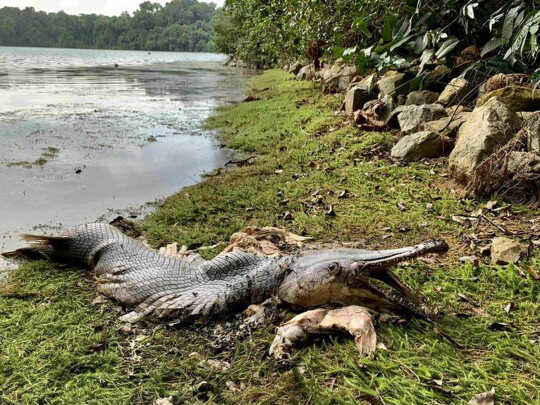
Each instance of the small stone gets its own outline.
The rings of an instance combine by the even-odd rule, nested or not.
[[[479,262],[479,261],[478,257],[474,256],[465,256],[458,259],[463,263],[471,263],[475,266],[478,266]]]
[[[492,264],[515,264],[522,258],[527,256],[528,250],[528,246],[517,241],[506,237],[497,237],[492,240],[491,251],[491,260]]]
[[[454,105],[462,101],[462,100],[466,95],[468,91],[469,86],[469,82],[463,78],[459,77],[451,80],[449,84],[445,88],[436,102],[445,106],[449,106]]]
[[[300,69],[296,76],[296,80],[311,80],[315,78],[315,72],[316,74],[315,66],[312,64],[304,66]]]
[[[432,104],[436,102],[439,96],[439,93],[434,92],[427,90],[420,90],[416,91],[410,92],[407,96],[405,104],[408,105],[417,105]]]
[[[302,65],[298,62],[296,62],[292,64],[289,69],[289,72],[295,75],[296,76],[302,68]]]

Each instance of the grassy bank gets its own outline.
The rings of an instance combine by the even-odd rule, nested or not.
[[[314,237],[318,242],[359,241],[370,247],[403,245],[436,236],[448,239],[452,250],[440,263],[418,262],[399,268],[398,272],[446,314],[438,326],[464,346],[460,349],[441,338],[433,328],[415,322],[405,325],[381,325],[376,329],[387,350],[379,350],[373,359],[360,358],[352,340],[338,336],[321,339],[299,351],[292,364],[284,368],[264,356],[275,330],[271,326],[216,350],[213,328],[174,328],[148,323],[131,330],[122,330],[114,304],[91,303],[94,297],[92,279],[82,270],[62,268],[43,262],[24,265],[0,290],[0,403],[124,403],[147,404],[158,398],[173,396],[173,403],[310,403],[317,404],[364,403],[399,404],[408,403],[445,404],[466,403],[472,395],[495,387],[499,404],[538,404],[537,389],[540,383],[538,334],[539,284],[522,269],[540,266],[539,252],[520,267],[459,264],[458,258],[469,253],[467,235],[477,231],[452,220],[452,216],[472,212],[485,203],[458,199],[447,189],[442,162],[398,166],[386,158],[393,140],[391,134],[363,133],[347,125],[343,117],[335,114],[341,102],[337,96],[324,95],[310,83],[293,81],[286,73],[271,71],[253,79],[251,94],[258,100],[222,108],[208,125],[221,131],[225,143],[256,157],[249,165],[222,171],[168,199],[143,225],[146,237],[156,246],[172,242],[195,247],[227,241],[232,233],[247,225],[275,225]],[[527,219],[540,213],[521,207],[512,207],[524,219],[513,227],[527,229]],[[231,364],[229,369],[211,367],[204,359],[217,359]],[[509,323],[509,330],[489,330],[494,322]],[[218,248],[205,253],[208,257],[219,252]],[[515,304],[510,312],[504,311],[509,303]],[[468,301],[459,298],[460,293],[472,298]]]

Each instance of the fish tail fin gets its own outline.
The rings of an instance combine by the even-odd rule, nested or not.
[[[49,258],[57,249],[61,249],[70,238],[66,237],[24,234],[20,237],[26,241],[31,243],[32,246],[27,247],[8,252],[1,253],[1,255],[7,258]]]

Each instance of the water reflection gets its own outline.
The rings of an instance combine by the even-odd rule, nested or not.
[[[54,58],[58,66],[54,66],[47,54],[43,56],[43,68],[35,65],[39,58],[33,50],[31,61],[25,60],[18,65],[0,61],[0,69],[9,73],[0,77],[0,185],[3,191],[0,195],[0,236],[8,234],[9,238],[0,240],[0,249],[15,247],[19,242],[11,237],[15,232],[28,231],[35,225],[70,225],[94,219],[109,209],[133,206],[171,194],[184,186],[198,182],[201,174],[222,165],[228,156],[213,137],[201,129],[202,124],[217,105],[242,98],[246,75],[225,68],[215,61],[196,54],[184,62],[154,63],[143,66],[128,62],[125,54],[93,60],[85,53],[82,59],[95,65],[73,67],[61,60],[61,50],[56,50]],[[117,68],[99,66],[101,62],[123,58],[127,65]],[[66,59],[74,58],[73,50],[67,50]],[[131,57],[134,61],[141,55],[131,52]],[[49,161],[42,165],[37,164],[41,158]]]

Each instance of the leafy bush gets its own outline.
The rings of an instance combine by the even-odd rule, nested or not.
[[[228,19],[228,28],[218,30],[218,45],[220,49],[257,65],[271,65],[304,57],[307,44],[314,40],[321,41],[329,59],[340,57],[355,62],[359,68],[385,68],[389,66],[405,66],[412,57],[419,57],[421,69],[427,64],[440,60],[450,63],[458,52],[470,45],[476,45],[482,52],[483,63],[496,61],[526,70],[531,70],[538,65],[540,20],[539,0],[375,0],[251,0],[239,1],[227,0],[222,12]]]

